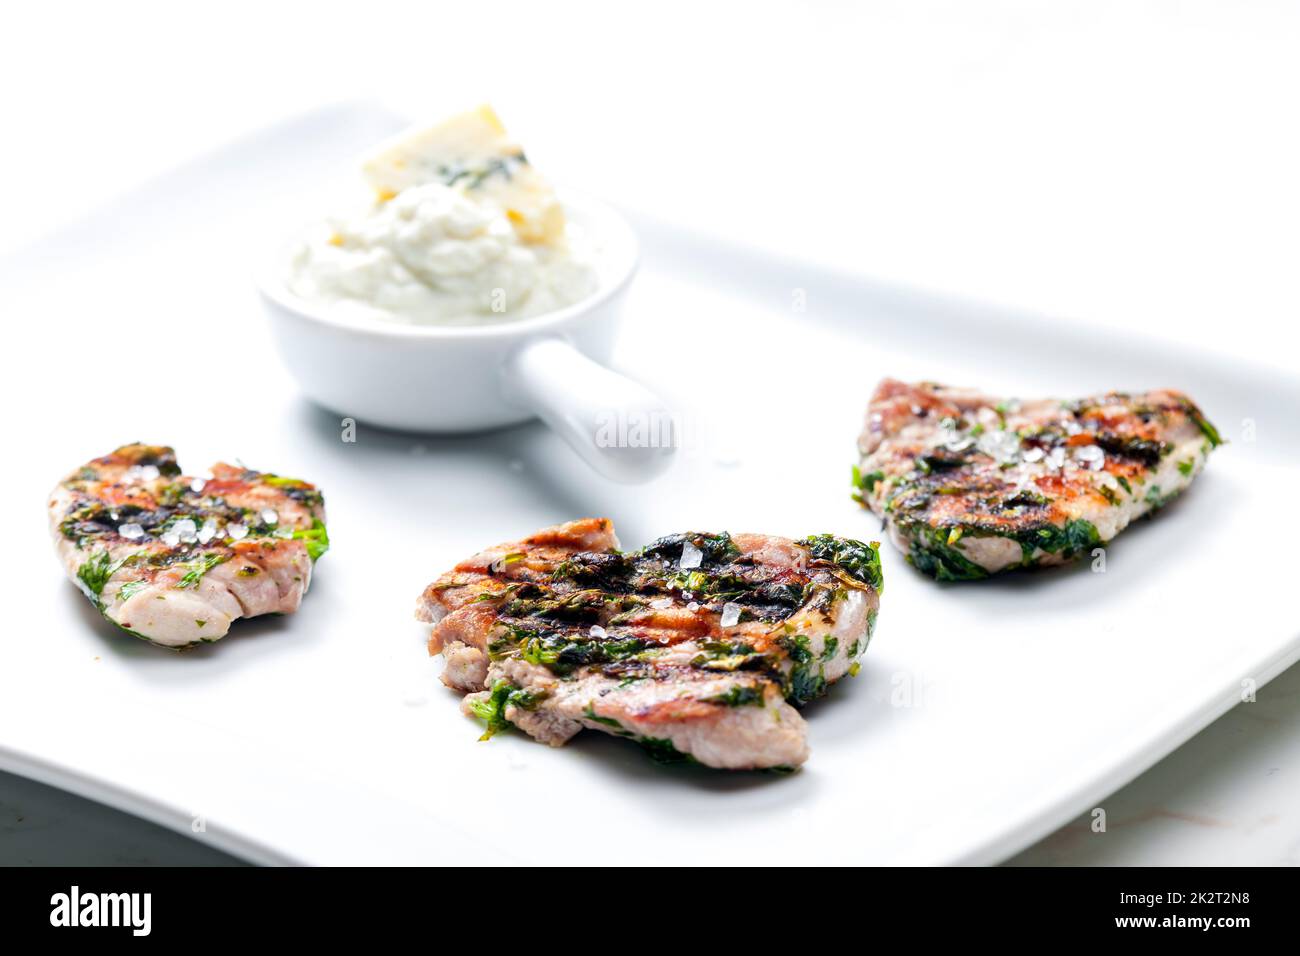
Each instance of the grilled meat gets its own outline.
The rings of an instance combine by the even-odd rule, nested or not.
[[[806,724],[795,707],[823,694],[829,684],[857,670],[856,661],[873,631],[882,587],[877,546],[820,534],[797,542],[769,536],[690,533],[665,537],[636,552],[621,553],[610,521],[589,518],[543,530],[519,542],[499,545],[462,562],[425,589],[416,616],[434,625],[428,649],[445,657],[444,684],[467,694],[461,709],[488,721],[487,737],[508,723],[555,747],[587,728],[634,739],[660,758],[689,757],[708,766],[731,769],[796,767],[807,758]]]
[[[890,537],[913,565],[940,580],[970,580],[1013,568],[1064,563],[1108,542],[1135,518],[1159,508],[1188,487],[1222,439],[1187,395],[1169,389],[1136,394],[1115,392],[1077,400],[1004,401],[969,390],[924,383],[911,385],[887,378],[876,388],[859,443],[861,460],[854,476],[861,502],[883,518]]]
[[[310,483],[223,464],[214,465],[211,479],[182,477],[172,448],[133,444],[91,461],[65,478],[50,495],[49,514],[57,553],[69,575],[108,620],[134,635],[164,646],[178,647],[221,639],[235,618],[295,611],[310,583],[314,561],[328,548],[322,495]]]

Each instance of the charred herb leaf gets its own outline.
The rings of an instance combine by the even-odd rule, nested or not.
[[[869,544],[828,534],[821,534],[808,537],[797,543],[808,549],[813,560],[829,563],[843,570],[855,579],[880,591],[883,585],[878,543],[873,542]]]
[[[486,729],[479,740],[487,740],[510,725],[505,713],[508,706],[514,706],[526,710],[534,710],[545,696],[524,690],[503,679],[499,679],[493,685],[487,698],[476,699],[468,704],[474,715],[486,722]]]

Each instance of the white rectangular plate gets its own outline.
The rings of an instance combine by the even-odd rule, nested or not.
[[[686,442],[671,473],[645,487],[615,487],[592,474],[538,424],[460,439],[399,435],[360,426],[356,443],[341,442],[339,418],[306,404],[276,360],[250,282],[251,256],[351,177],[353,155],[401,123],[369,106],[324,110],[248,139],[174,173],[5,263],[0,272],[12,366],[6,380],[13,546],[4,550],[7,622],[0,650],[0,766],[96,797],[259,861],[448,863],[984,863],[1010,856],[1132,777],[1238,701],[1244,680],[1261,686],[1299,655],[1285,513],[1274,503],[1300,480],[1297,383],[1217,361],[1211,349],[1177,347],[940,300],[738,248],[633,216],[645,248],[617,364],[670,397],[685,419]],[[1230,439],[1185,498],[1115,540],[1103,574],[1081,567],[943,587],[915,573],[887,543],[880,628],[857,676],[808,709],[812,759],[797,775],[730,774],[656,765],[627,743],[587,733],[561,751],[507,733],[485,744],[440,683],[410,613],[422,586],[461,557],[548,524],[590,514],[613,517],[626,548],[684,529],[880,537],[879,523],[849,500],[848,478],[863,407],[882,375],[966,384],[1021,397],[1171,386],[1188,390]],[[174,444],[189,473],[224,458],[315,481],[326,491],[333,545],[299,614],[241,624],[221,643],[178,655],[133,640],[107,625],[63,577],[47,541],[43,497],[59,477],[85,460],[132,440]]]

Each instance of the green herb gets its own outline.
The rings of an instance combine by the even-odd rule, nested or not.
[[[786,682],[785,696],[791,703],[801,706],[823,695],[826,691],[826,683],[821,666],[814,658],[809,645],[809,640],[807,635],[785,635],[776,642],[787,651],[793,666]]]
[[[514,706],[524,710],[534,710],[545,697],[545,693],[536,693],[523,690],[503,679],[498,679],[493,685],[487,697],[471,700],[468,706],[473,714],[486,722],[487,728],[479,740],[487,740],[511,724],[506,715],[507,707]]]
[[[1195,466],[1194,460],[1189,459],[1185,461],[1179,462],[1177,466],[1181,474],[1185,476],[1190,476],[1192,473]]]
[[[638,554],[644,557],[652,557],[675,562],[680,558],[684,544],[688,541],[702,552],[702,566],[723,564],[738,556],[740,552],[727,532],[717,534],[687,533],[671,535],[661,538],[642,549]]]
[[[616,719],[599,715],[594,710],[593,704],[589,703],[584,710],[583,715],[586,719],[621,730],[623,729],[621,722]]]
[[[811,535],[796,543],[808,549],[814,561],[826,562],[844,571],[857,580],[870,586],[880,592],[883,588],[883,580],[877,543],[873,542],[869,544],[828,534]]]
[[[906,560],[919,570],[932,576],[939,581],[951,582],[975,580],[987,577],[988,572],[981,566],[971,561],[962,553],[947,543],[947,532],[943,529],[935,529],[929,534],[924,528],[914,537]]]
[[[310,559],[314,562],[329,550],[329,540],[325,525],[318,519],[314,517],[311,529],[297,530],[293,533],[293,539],[304,541]]]
[[[750,684],[742,685],[737,684],[730,687],[726,692],[706,699],[709,702],[729,707],[734,707],[755,705],[762,706],[764,699],[763,687]]]
[[[879,470],[875,470],[869,473],[863,474],[858,466],[854,464],[852,484],[856,487],[865,491],[869,494],[873,491],[876,484],[885,478],[883,471]]]
[[[117,600],[124,602],[141,590],[148,587],[148,582],[141,580],[133,580],[122,585],[117,592]]]
[[[100,597],[109,578],[125,563],[125,559],[114,563],[108,551],[103,549],[81,564],[76,573],[83,590],[98,607],[100,603]]]
[[[578,639],[580,635],[568,636],[551,632],[531,632],[521,627],[515,627],[510,637],[500,645],[495,644],[489,651],[498,659],[511,653],[511,644],[515,644],[514,650],[521,659],[533,664],[547,667],[560,676],[565,676],[584,666],[619,662],[636,656],[645,650],[646,642],[638,638],[616,638],[600,640],[594,638]]]
[[[670,589],[695,594],[703,594],[710,584],[710,578],[701,570],[692,570],[688,572],[679,572],[666,582],[666,586]]]
[[[766,663],[766,656],[757,653],[751,645],[741,642],[729,642],[707,641],[700,645],[701,651],[691,662],[692,666],[707,670],[728,672],[743,669],[750,669]]]
[[[179,589],[191,589],[196,587],[201,580],[211,569],[229,559],[228,555],[212,553],[207,553],[194,560],[183,565],[189,569],[175,586]]]
[[[689,762],[693,761],[692,757],[677,750],[671,740],[658,738],[642,737],[636,740],[654,762],[666,764],[670,763]]]
[[[1037,550],[1055,554],[1059,553],[1068,558],[1076,553],[1080,553],[1099,543],[1101,538],[1093,524],[1085,519],[1072,519],[1063,526],[1053,524],[1031,529],[1017,533],[1014,537],[1021,545],[1024,562],[1028,564],[1032,562],[1033,556]]]
[[[1215,448],[1225,443],[1216,427],[1206,419],[1198,407],[1187,399],[1183,399],[1184,410],[1210,442],[1211,448]]]

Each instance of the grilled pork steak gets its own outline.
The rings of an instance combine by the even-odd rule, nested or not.
[[[50,495],[49,514],[57,553],[70,577],[109,620],[134,635],[164,646],[178,647],[221,639],[235,618],[295,611],[310,583],[314,561],[328,548],[322,494],[306,482],[224,464],[213,466],[211,479],[182,477],[172,448],[133,444],[89,462],[65,478]]]
[[[878,547],[822,534],[797,542],[771,536],[688,533],[665,537],[636,552],[620,552],[611,521],[586,519],[542,530],[524,540],[491,548],[463,562],[429,586],[420,598],[416,616],[434,625],[428,649],[445,657],[444,684],[468,695],[461,708],[488,721],[487,736],[509,723],[548,745],[560,746],[585,727],[633,739],[661,758],[689,757],[708,766],[730,769],[796,767],[807,758],[806,724],[795,707],[823,694],[829,684],[853,672],[874,628],[881,585]]]
[[[1113,393],[1071,401],[1050,399],[1022,402],[992,398],[970,390],[925,383],[911,385],[887,378],[880,383],[869,405],[866,426],[859,440],[861,459],[855,477],[861,502],[883,518],[892,540],[914,566],[940,580],[970,580],[1013,568],[1063,563],[1111,540],[1135,518],[1162,506],[1190,485],[1221,438],[1192,401],[1180,392]]]

